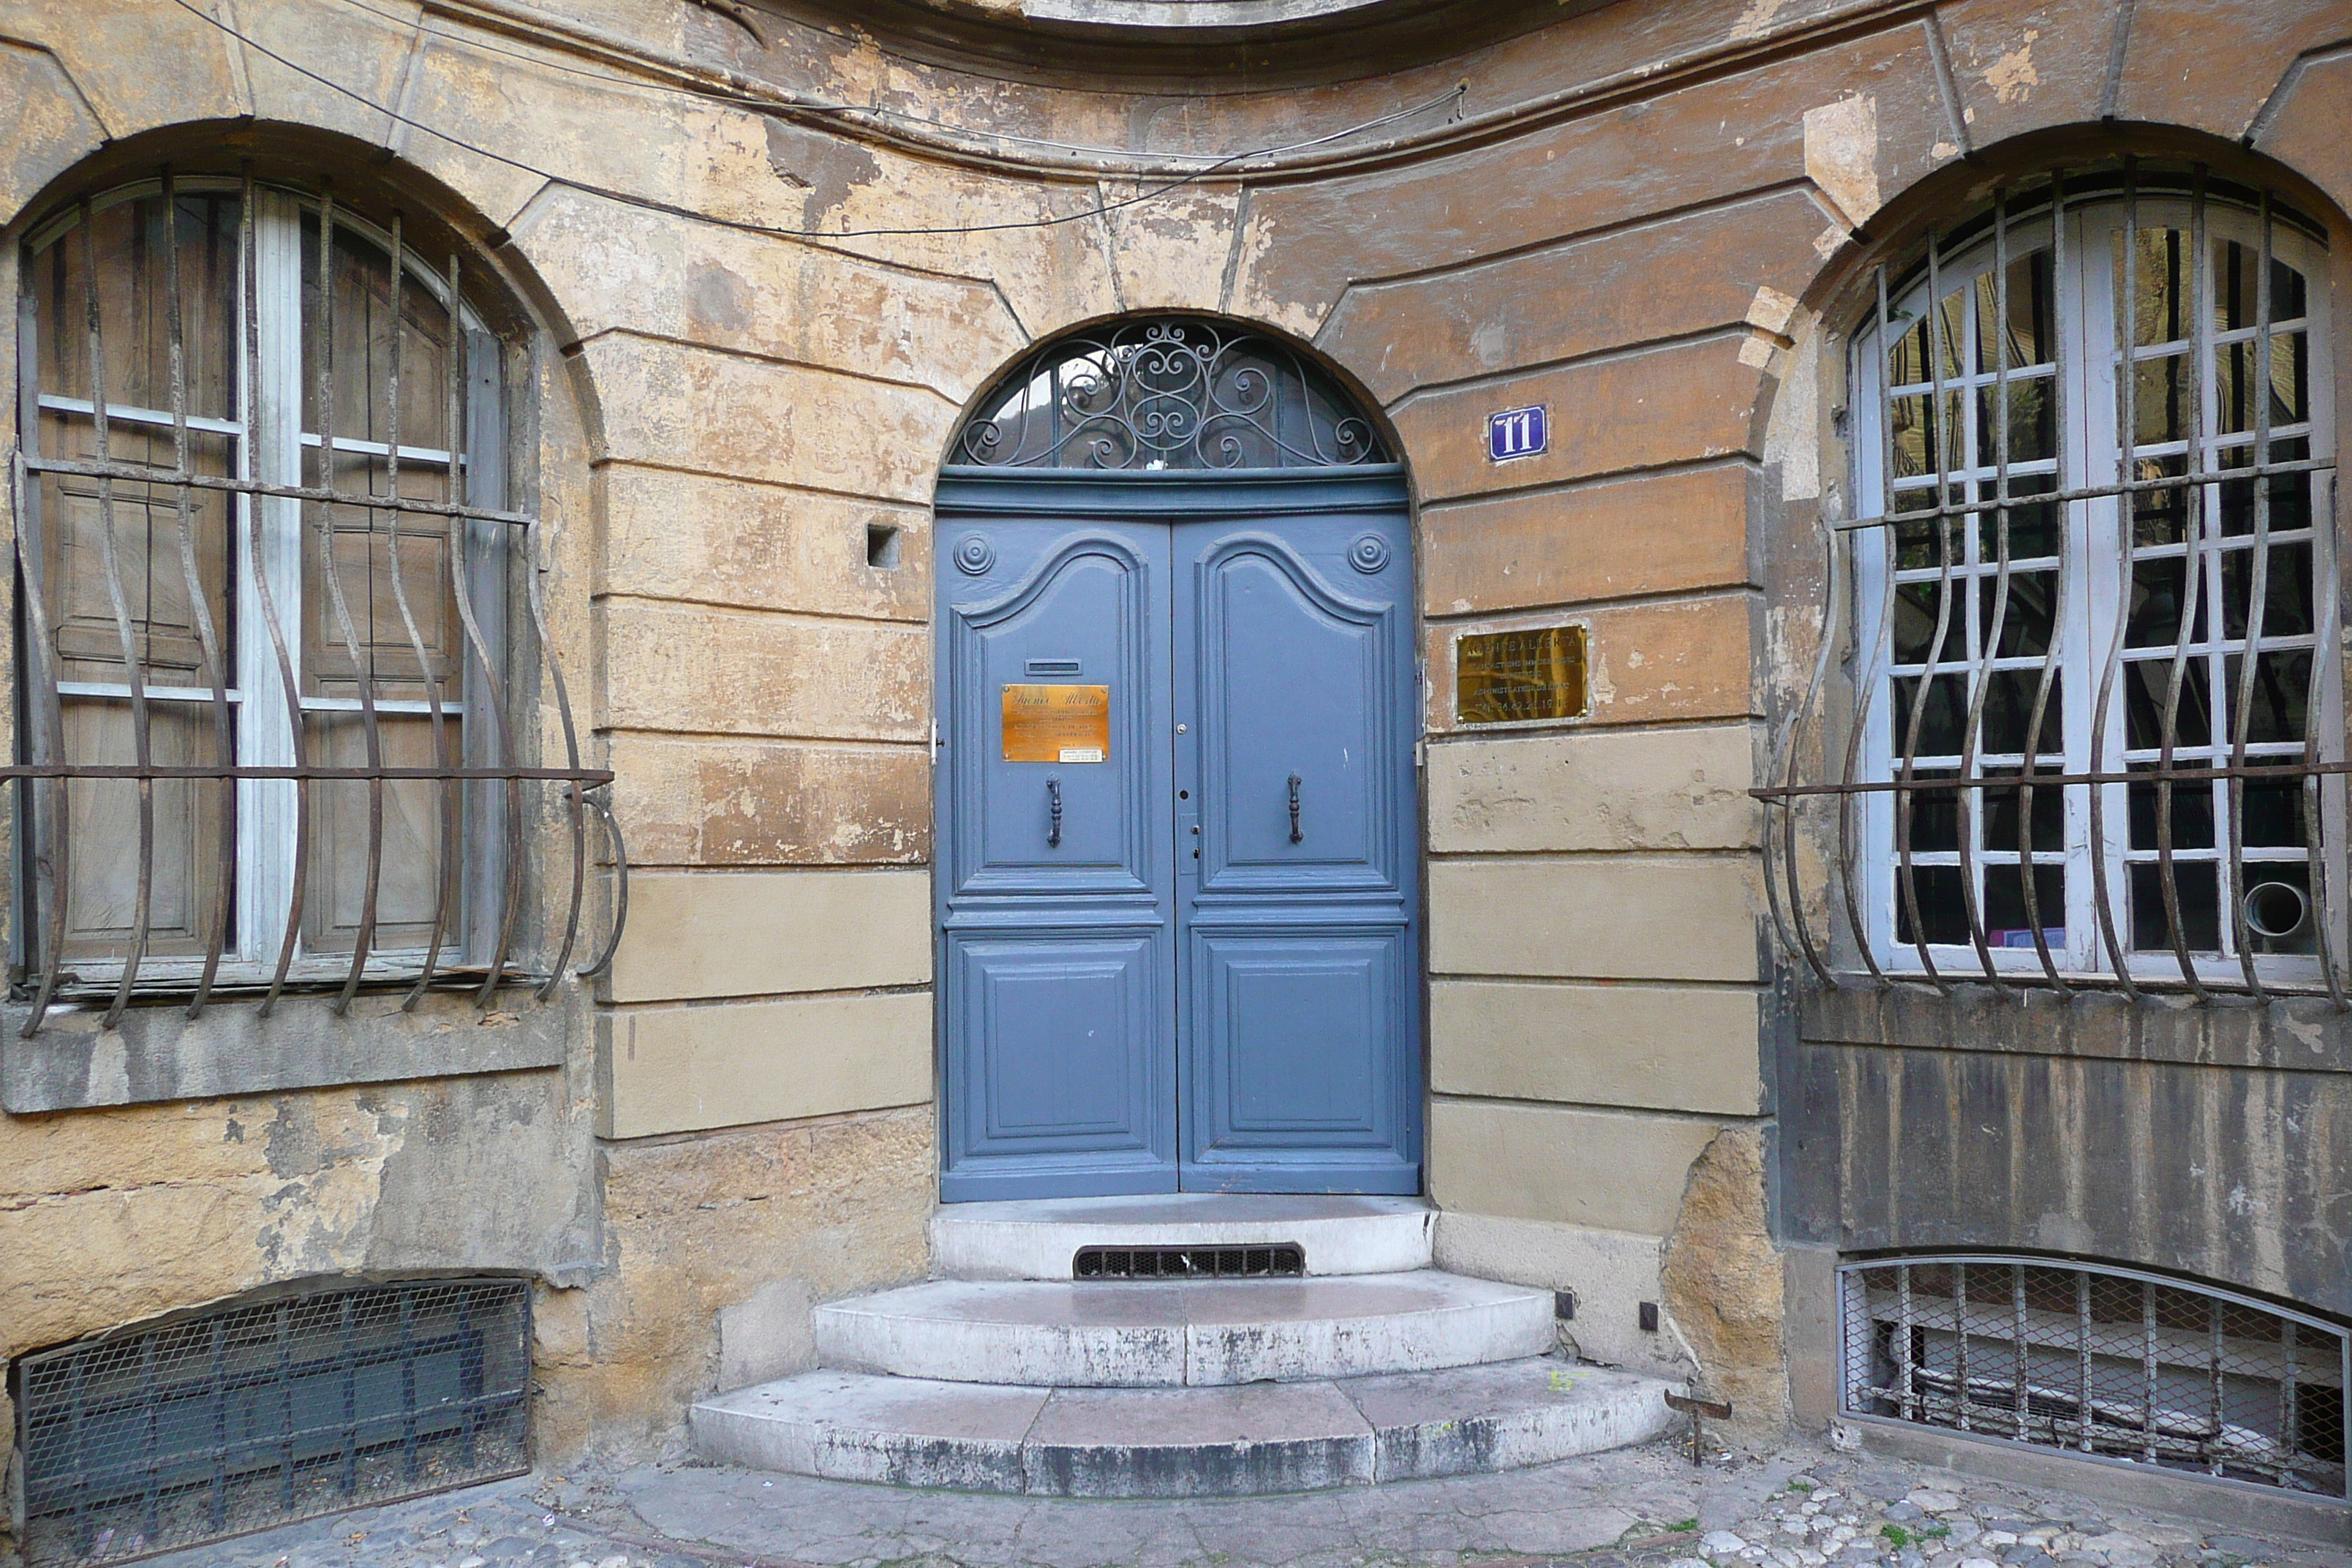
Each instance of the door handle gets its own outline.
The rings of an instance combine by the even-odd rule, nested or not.
[[[1295,845],[1303,841],[1303,834],[1300,827],[1300,795],[1301,776],[1293,773],[1287,778],[1289,820],[1290,824],[1289,841]]]
[[[1061,782],[1057,774],[1047,778],[1046,784],[1049,799],[1050,819],[1048,839],[1048,847],[1058,847],[1061,841],[1064,808],[1061,792]]]

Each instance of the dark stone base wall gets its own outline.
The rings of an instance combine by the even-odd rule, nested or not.
[[[1978,986],[1944,1000],[1920,988],[1808,994],[1800,1005],[1798,1037],[1777,1052],[1781,1162],[1778,1175],[1778,1227],[1788,1243],[1841,1251],[1963,1247],[2053,1253],[2182,1273],[2340,1314],[2352,1311],[2352,1019],[2314,1002],[2199,1006],[2112,997],[2001,996]]]

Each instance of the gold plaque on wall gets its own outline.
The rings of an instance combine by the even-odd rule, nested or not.
[[[1099,685],[1006,684],[1002,688],[1003,757],[1005,762],[1030,763],[1098,763],[1108,762],[1109,748],[1109,688]]]
[[[1585,717],[1587,710],[1587,629],[1580,625],[1462,635],[1455,642],[1455,707],[1457,721],[1465,724],[1522,722]]]

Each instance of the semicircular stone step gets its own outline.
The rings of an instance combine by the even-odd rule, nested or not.
[[[826,1366],[953,1382],[1062,1387],[1155,1387],[1221,1385],[1420,1371],[1524,1358],[1549,1351],[1555,1336],[1549,1292],[1426,1270],[1302,1279],[1160,1282],[934,1281],[821,1306],[814,1314],[817,1354]]]
[[[1648,1440],[1669,1426],[1665,1382],[1542,1356],[1496,1364],[1345,1380],[1223,1387],[1048,1389],[816,1372],[717,1396],[696,1405],[691,1418],[695,1452],[707,1460],[808,1476],[916,1487],[1085,1498],[1167,1498],[1247,1496],[1493,1471],[1546,1463]]]

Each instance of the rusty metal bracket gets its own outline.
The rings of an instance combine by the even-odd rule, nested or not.
[[[1703,1418],[1724,1420],[1732,1416],[1732,1405],[1727,1402],[1711,1400],[1696,1396],[1669,1393],[1664,1395],[1665,1404],[1673,1410],[1687,1414],[1690,1418],[1689,1453],[1694,1466],[1703,1464]]]

